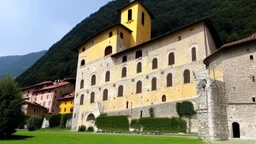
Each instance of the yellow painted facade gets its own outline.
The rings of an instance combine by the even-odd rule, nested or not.
[[[65,99],[67,100],[63,100],[59,101],[59,106],[60,110],[59,113],[62,114],[68,114],[73,112],[74,102],[74,100],[72,99]]]

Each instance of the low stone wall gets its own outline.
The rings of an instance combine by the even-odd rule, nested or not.
[[[40,128],[47,128],[51,125],[49,125],[49,119],[48,121],[45,117],[42,124],[42,127]]]

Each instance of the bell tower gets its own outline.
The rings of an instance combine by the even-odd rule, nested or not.
[[[121,23],[132,31],[130,38],[130,47],[132,47],[147,41],[151,39],[151,21],[153,18],[152,14],[148,11],[146,7],[138,0],[131,0],[129,4],[120,9],[121,15]]]

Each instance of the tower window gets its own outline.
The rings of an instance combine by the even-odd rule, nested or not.
[[[137,65],[137,73],[143,72],[142,71],[142,65],[140,61]]]
[[[81,80],[80,85],[80,89],[83,89],[84,87],[84,80]]]
[[[164,94],[162,97],[162,102],[166,102],[166,96]]]
[[[95,101],[95,93],[93,92],[92,91],[90,99],[90,103],[94,103]]]
[[[155,78],[153,78],[151,82],[151,90],[153,91],[157,89],[157,79]]]
[[[132,10],[130,8],[128,11],[128,21],[132,20]]]
[[[120,33],[120,38],[122,38],[123,40],[124,35],[121,31]]]
[[[80,105],[83,105],[84,97],[84,95],[81,95],[80,100]]]
[[[85,60],[82,60],[81,62],[81,66],[84,66],[85,64]]]
[[[127,100],[126,105],[127,110],[129,107],[129,102]]]
[[[181,39],[181,36],[178,36],[178,41],[182,40]]]
[[[136,59],[142,57],[142,51],[140,49],[138,52],[137,50],[135,57]]]
[[[82,49],[83,53],[85,51],[85,47],[83,47]]]
[[[253,97],[252,100],[254,102],[256,102],[255,97]]]
[[[172,78],[172,74],[170,72],[167,76],[167,87],[171,87],[173,82],[171,81],[173,81]]]
[[[158,67],[158,62],[157,58],[154,58],[152,62],[152,69],[157,69]]]
[[[110,80],[110,73],[111,72],[107,71],[105,77],[105,82],[111,81]]]
[[[113,36],[113,32],[109,32],[109,38]]]
[[[108,90],[106,88],[103,92],[103,101],[107,101],[108,99]]]
[[[175,57],[174,53],[170,53],[168,57],[168,65],[172,65],[175,64]]]
[[[144,23],[145,17],[144,12],[142,12],[142,25],[144,25]]]
[[[127,61],[127,56],[123,56],[122,59],[122,61],[123,63]]]
[[[128,68],[124,67],[122,69],[122,78],[126,77],[127,75],[127,69]]]
[[[111,54],[112,54],[112,48],[113,47],[109,46],[107,48],[106,46],[105,52],[105,56],[107,56]]]
[[[184,84],[189,83],[190,83],[190,71],[189,70],[185,70],[183,75],[184,79]]]
[[[91,86],[96,85],[96,76],[94,74],[91,79]]]
[[[136,85],[136,93],[138,94],[142,92],[142,82],[140,81],[138,81]]]
[[[192,61],[196,61],[196,48],[193,47],[191,50],[192,56]]]
[[[250,60],[253,60],[254,59],[253,55],[250,55]]]
[[[123,85],[119,86],[118,91],[118,97],[122,97],[123,95],[123,86],[121,86]]]

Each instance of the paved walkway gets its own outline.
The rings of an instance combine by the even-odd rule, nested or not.
[[[229,140],[229,141],[216,142],[212,142],[209,144],[256,144],[256,141],[248,140]]]

